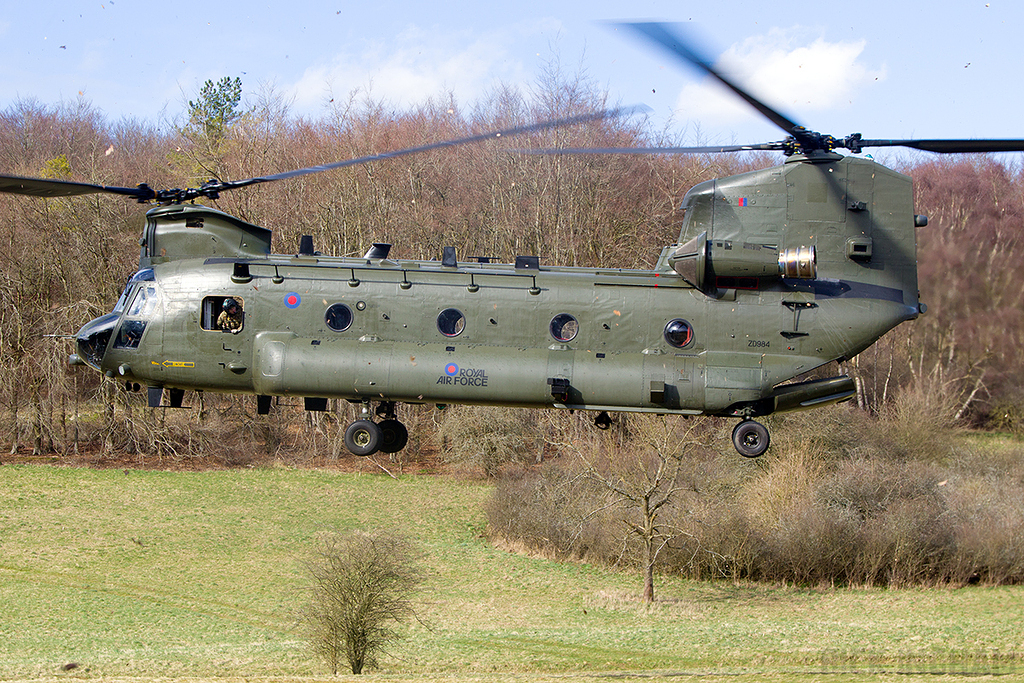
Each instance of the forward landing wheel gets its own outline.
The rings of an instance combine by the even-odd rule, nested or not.
[[[376,452],[380,449],[382,441],[382,432],[379,426],[370,420],[355,420],[346,430],[344,440],[346,446],[355,456],[367,456]]]
[[[381,452],[390,454],[399,452],[407,445],[409,435],[407,429],[402,422],[396,419],[386,419],[377,424],[382,436],[379,448]]]
[[[740,455],[749,458],[755,458],[764,454],[768,448],[770,443],[769,432],[765,426],[755,421],[749,420],[743,420],[733,430],[732,439],[734,446]]]

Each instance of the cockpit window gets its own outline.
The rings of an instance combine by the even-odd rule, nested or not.
[[[114,313],[119,313],[124,310],[134,289],[135,284],[141,282],[151,282],[155,281],[155,275],[153,269],[148,268],[136,272],[129,280],[113,310]]]
[[[139,287],[127,314],[130,317],[148,317],[152,315],[157,303],[157,294],[155,286],[151,285],[147,285]]]
[[[158,295],[156,286],[152,284],[143,284],[139,285],[132,296],[130,292],[135,281],[144,280],[138,276],[146,271],[142,271],[132,279],[125,294],[131,297],[127,310],[114,342],[114,348],[138,348],[148,323],[148,319],[153,315],[158,303]]]
[[[122,324],[119,330],[118,335],[115,341],[114,348],[137,348],[141,341],[142,337],[148,323],[142,320],[125,320]]]

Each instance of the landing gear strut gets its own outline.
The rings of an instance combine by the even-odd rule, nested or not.
[[[748,419],[744,419],[733,430],[732,439],[734,446],[740,455],[749,458],[755,458],[764,454],[770,445],[769,432],[765,426],[755,421]]]
[[[355,456],[369,456],[378,451],[391,454],[402,450],[408,443],[408,430],[395,416],[395,402],[385,401],[378,406],[375,414],[384,418],[377,424],[371,417],[368,401],[363,404],[360,418],[349,425],[345,433],[344,441],[346,446]]]

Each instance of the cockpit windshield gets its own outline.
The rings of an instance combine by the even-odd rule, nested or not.
[[[124,315],[124,319],[121,325],[114,343],[114,348],[138,348],[149,321],[157,307],[159,300],[157,286],[150,282],[142,282],[135,290],[134,295],[129,294],[130,302]]]
[[[128,311],[127,315],[130,317],[150,317],[156,306],[157,300],[156,286],[152,285],[145,285],[139,287]]]
[[[155,279],[154,271],[149,268],[136,272],[128,282],[113,310],[114,314],[123,312],[133,291],[135,284],[141,282],[153,282]]]
[[[147,328],[148,320],[156,311],[159,304],[159,292],[155,282],[155,276],[152,269],[144,269],[139,271],[131,278],[112,312],[88,323],[77,333],[77,344],[79,351],[79,357],[92,367],[99,369],[114,331],[118,327],[117,335],[114,339],[114,348],[125,348],[132,349],[138,347]]]

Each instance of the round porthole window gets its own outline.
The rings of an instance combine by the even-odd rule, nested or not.
[[[351,310],[347,305],[338,303],[330,306],[325,313],[325,321],[328,327],[333,330],[339,332],[345,331],[351,326],[353,319],[353,314]]]
[[[688,321],[681,319],[674,319],[667,324],[664,331],[665,340],[671,345],[678,348],[682,348],[687,346],[693,341],[694,335],[693,329]]]
[[[460,334],[465,328],[465,318],[461,311],[453,308],[449,308],[442,311],[437,318],[437,326],[439,331],[444,335],[448,337],[454,337]]]
[[[568,314],[563,313],[555,316],[551,321],[549,328],[551,336],[558,341],[563,342],[568,342],[573,340],[576,336],[579,330],[579,323],[574,317]]]

